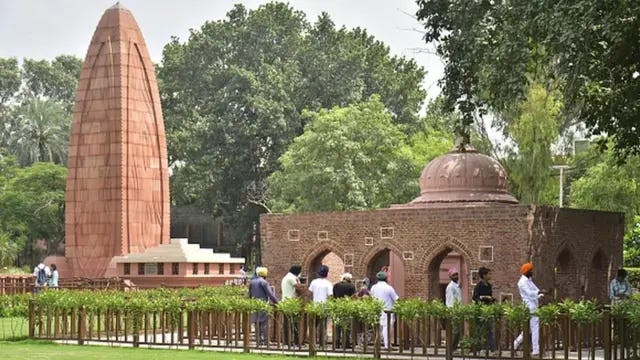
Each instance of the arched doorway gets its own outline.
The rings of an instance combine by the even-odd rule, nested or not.
[[[463,255],[455,251],[451,248],[447,247],[438,253],[431,261],[428,267],[428,293],[427,295],[429,299],[441,299],[444,303],[445,299],[445,290],[450,280],[448,274],[449,269],[454,267],[458,269],[459,275],[459,283],[462,291],[463,303],[470,303],[470,272],[466,261]]]
[[[316,256],[309,264],[306,270],[307,271],[306,275],[308,284],[314,279],[318,277],[317,273],[321,265],[325,265],[329,267],[329,272],[328,279],[334,284],[340,280],[340,275],[345,272],[345,268],[343,260],[338,254],[327,249]]]
[[[594,255],[592,259],[588,277],[585,286],[585,291],[587,299],[594,299],[604,301],[607,299],[608,280],[608,262],[606,256],[600,248]]]
[[[555,293],[555,297],[558,301],[562,301],[567,298],[574,299],[580,298],[582,294],[581,287],[578,281],[577,274],[577,269],[575,259],[573,255],[569,249],[566,248],[560,252],[556,260],[555,271],[555,279],[554,283]]]
[[[395,289],[397,294],[402,298],[405,294],[404,278],[405,274],[404,263],[400,257],[389,249],[385,248],[372,257],[367,266],[367,276],[370,280],[372,285],[376,282],[376,274],[384,267],[388,267],[390,276],[389,284]]]

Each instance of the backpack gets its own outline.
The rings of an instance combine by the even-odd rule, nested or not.
[[[45,268],[39,268],[38,270],[37,279],[37,283],[40,285],[46,284],[47,278]]]

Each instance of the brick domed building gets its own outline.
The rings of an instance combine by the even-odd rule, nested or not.
[[[284,276],[291,264],[300,263],[310,278],[325,259],[332,259],[334,276],[343,271],[352,273],[355,279],[370,278],[383,266],[390,266],[391,282],[402,296],[433,298],[442,297],[443,288],[448,281],[446,271],[454,266],[460,269],[464,298],[468,301],[472,287],[477,279],[477,269],[483,266],[493,269],[494,295],[502,301],[519,300],[516,285],[521,264],[531,260],[535,266],[535,279],[540,288],[551,290],[554,298],[582,297],[606,299],[608,280],[621,264],[624,221],[622,213],[618,213],[520,204],[509,191],[506,171],[496,160],[479,153],[470,146],[438,157],[426,165],[420,178],[421,195],[409,203],[378,210],[290,214],[266,214],[261,217],[262,260],[274,276]]]

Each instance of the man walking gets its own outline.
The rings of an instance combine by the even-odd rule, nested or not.
[[[476,303],[486,305],[492,305],[495,301],[492,292],[492,286],[490,282],[491,276],[490,274],[491,270],[485,267],[481,267],[478,271],[480,280],[473,290],[472,300]],[[479,319],[477,321],[478,328],[486,331],[487,337],[487,342],[489,349],[492,353],[493,356],[497,356],[494,338],[493,337],[493,325],[491,322]]]
[[[249,286],[249,298],[254,298],[277,304],[278,300],[266,279],[268,274],[268,269],[265,267],[256,267],[256,276],[251,279]],[[262,344],[266,344],[268,340],[267,337],[267,315],[265,311],[260,311],[260,312],[252,314],[252,322],[257,322],[259,326],[259,336],[256,336],[256,342]]]
[[[532,263],[526,263],[521,266],[521,277],[517,284],[521,298],[529,310],[532,315],[530,321],[530,327],[532,346],[532,356],[538,356],[540,352],[539,345],[539,317],[533,316],[539,305],[539,299],[543,297],[545,293],[545,291],[538,288],[532,279],[533,271],[533,267]],[[517,349],[523,343],[523,333],[520,333],[514,342],[514,348]]]
[[[380,316],[380,330],[382,334],[384,349],[389,349],[388,329],[387,314],[385,310],[392,310],[394,303],[399,297],[393,287],[387,283],[387,273],[381,271],[376,274],[378,282],[372,286],[370,293],[372,297],[380,300],[384,303],[384,308]],[[391,314],[390,325],[392,328],[395,321],[394,315]]]
[[[454,268],[449,269],[448,274],[450,281],[446,288],[445,295],[445,305],[449,308],[462,304],[462,295],[461,290],[459,284],[459,276],[457,268],[453,267]],[[460,323],[456,322],[453,325],[453,337],[452,350],[457,349],[459,343],[460,333]]]
[[[287,273],[284,277],[281,282],[282,300],[288,299],[296,297],[296,286],[300,284],[299,276],[302,269],[300,265],[292,265]],[[289,346],[297,347],[299,342],[298,331],[298,324],[296,319],[285,316],[284,321],[284,333],[285,343]]]
[[[34,269],[33,275],[35,279],[34,293],[37,294],[41,291],[40,290],[48,285],[48,279],[51,275],[49,267],[45,265],[42,260]]]
[[[627,278],[627,271],[624,269],[619,269],[617,272],[617,277],[612,280],[610,284],[609,295],[610,299],[613,304],[626,299],[631,296],[632,292],[631,286]]]
[[[333,284],[327,279],[329,271],[329,267],[325,265],[322,265],[317,273],[319,277],[310,282],[309,290],[312,292],[313,302],[318,302],[322,303],[327,301],[333,294]],[[323,345],[326,341],[327,325],[327,317],[325,316],[318,320],[317,326],[319,343]]]
[[[354,295],[356,291],[355,286],[352,282],[352,275],[349,273],[343,273],[341,276],[341,281],[335,284],[333,288],[333,294],[334,298],[351,297]],[[342,338],[343,326],[337,324],[336,328],[337,336],[337,345],[341,347],[343,346],[342,342]],[[350,342],[351,335],[351,331],[347,325],[345,347],[347,348],[351,347]]]

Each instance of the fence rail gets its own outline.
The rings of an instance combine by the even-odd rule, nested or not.
[[[449,359],[459,356],[453,348],[453,336],[458,325],[461,333],[461,346],[467,358],[531,359],[529,342],[525,341],[523,349],[514,349],[513,341],[522,328],[525,339],[529,338],[529,327],[512,328],[504,319],[488,325],[466,320],[457,324],[450,319],[423,316],[408,321],[400,319],[392,325],[389,315],[389,338],[393,346],[388,349],[381,349],[381,335],[378,328],[372,329],[355,319],[347,319],[340,327],[330,323],[327,332],[321,331],[326,320],[305,313],[292,320],[281,313],[275,312],[266,315],[266,326],[262,327],[256,320],[260,315],[237,311],[208,311],[194,310],[137,312],[118,309],[93,309],[81,306],[62,309],[44,307],[31,300],[29,306],[29,336],[33,338],[73,341],[82,344],[89,342],[103,342],[129,344],[133,346],[148,345],[174,347],[235,349],[239,351],[278,351],[284,353],[306,352],[310,355],[322,354],[330,356],[354,355],[378,358],[384,355],[395,356],[409,355],[418,358],[437,356]],[[540,325],[540,355],[535,359],[602,359],[606,360],[637,359],[640,341],[637,331],[632,331],[625,319],[613,318],[608,310],[604,310],[600,320],[591,324],[579,325],[564,315],[552,323]],[[493,328],[497,352],[491,353],[486,349],[488,328]]]

